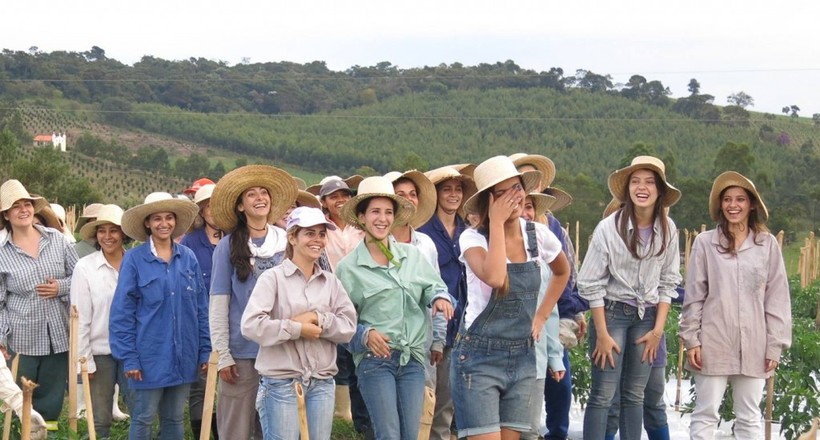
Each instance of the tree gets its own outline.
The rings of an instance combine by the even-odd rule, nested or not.
[[[634,158],[638,156],[657,156],[654,146],[641,142],[637,142],[628,150],[622,158],[617,168],[623,168],[629,166]]]
[[[782,109],[782,113],[789,115],[793,118],[797,118],[799,116],[798,113],[801,109],[796,105],[791,105],[789,106],[784,106]]]
[[[97,46],[93,46],[90,50],[83,53],[83,55],[87,61],[91,62],[96,61],[103,61],[107,59],[105,55],[105,50]]]
[[[691,94],[691,96],[695,96],[699,94],[700,89],[701,85],[695,78],[691,78],[688,84],[688,89]]]
[[[736,106],[740,107],[744,109],[749,106],[754,106],[754,98],[742,91],[732,94],[727,97],[727,102]]]
[[[812,119],[813,121],[815,126],[820,126],[820,113],[816,113],[812,115]]]
[[[731,170],[747,176],[751,176],[751,168],[755,161],[755,157],[752,154],[749,146],[743,143],[739,144],[731,142],[727,142],[718,152],[714,161],[713,175],[717,176],[723,172]]]
[[[15,135],[8,128],[4,128],[0,134],[0,168],[5,168],[11,164],[15,157],[19,148],[20,144]]]

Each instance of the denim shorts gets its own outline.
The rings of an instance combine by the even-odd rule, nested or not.
[[[531,396],[536,377],[535,353],[531,340],[514,341],[471,335],[467,335],[459,340],[453,349],[451,357],[450,384],[459,438],[464,437],[499,432],[502,427],[521,432],[530,430],[529,409]]]

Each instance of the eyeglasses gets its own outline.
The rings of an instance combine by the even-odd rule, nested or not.
[[[521,183],[516,183],[516,184],[507,189],[494,192],[493,191],[493,195],[496,199],[497,198],[501,197],[509,191],[511,190],[514,192],[518,192],[523,191],[523,187]]]

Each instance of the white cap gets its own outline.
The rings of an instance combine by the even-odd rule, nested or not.
[[[298,207],[292,211],[287,221],[286,228],[289,231],[293,226],[306,227],[311,227],[319,225],[325,225],[330,230],[336,230],[336,225],[327,220],[324,214],[320,209],[304,206]]]

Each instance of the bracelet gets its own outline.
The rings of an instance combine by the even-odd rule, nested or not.
[[[655,330],[653,328],[650,332],[655,338],[660,339],[662,338],[663,334],[663,332],[659,333],[661,334],[656,334]]]

